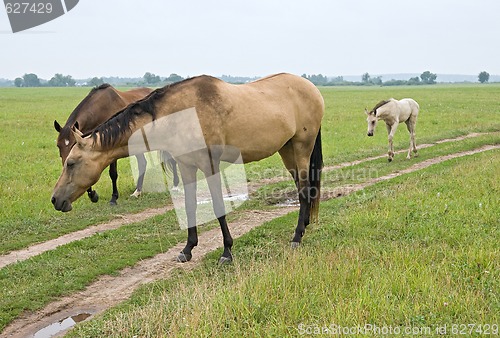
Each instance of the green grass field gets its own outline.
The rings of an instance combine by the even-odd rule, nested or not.
[[[433,332],[444,325],[461,324],[492,325],[500,321],[500,249],[497,244],[500,237],[499,182],[500,151],[445,162],[423,172],[417,172],[372,187],[343,199],[330,200],[322,205],[321,224],[308,231],[304,246],[295,252],[288,248],[289,224],[293,224],[298,214],[294,213],[265,224],[239,239],[235,253],[238,259],[234,265],[225,269],[213,268],[213,261],[220,252],[208,256],[203,267],[142,288],[130,301],[100,318],[80,326],[68,336],[75,337],[101,336],[118,337],[164,337],[168,336],[231,337],[289,337],[319,327],[331,328],[333,324],[348,327],[366,326],[423,329],[430,328]]]
[[[209,256],[203,266],[194,272],[149,286],[138,292],[131,303],[81,327],[73,335],[90,336],[155,336],[169,333],[192,337],[193,330],[207,336],[284,336],[297,334],[298,325],[361,324],[433,325],[471,321],[484,324],[498,322],[499,304],[498,264],[499,186],[499,151],[454,160],[374,186],[352,196],[326,202],[321,205],[321,224],[307,232],[302,250],[288,251],[288,243],[296,221],[295,214],[273,221],[237,240],[235,246],[236,264],[226,269],[214,268],[216,253]],[[119,160],[119,187],[121,194],[118,207],[107,206],[112,190],[106,171],[96,187],[102,200],[93,205],[85,196],[75,203],[72,213],[63,214],[55,211],[50,202],[52,189],[62,169],[55,141],[57,135],[52,125],[54,118],[62,123],[88,92],[86,88],[0,89],[0,115],[5,121],[0,126],[0,182],[2,189],[0,196],[0,255],[125,214],[168,203],[167,193],[147,194],[138,200],[127,197],[134,189],[129,160]],[[412,97],[420,103],[421,111],[417,127],[417,145],[475,132],[500,131],[500,85],[438,85],[434,86],[386,88],[321,88],[326,104],[326,113],[322,128],[325,164],[330,165],[387,153],[386,129],[379,125],[374,138],[366,138],[365,106],[370,108],[382,99]],[[112,274],[140,260],[154,255],[185,239],[185,233],[177,228],[173,211],[137,224],[133,224],[66,245],[26,261],[0,269],[0,330],[24,311],[39,309],[52,300],[83,288],[102,274]],[[367,180],[366,169],[374,176],[381,176],[433,157],[500,143],[498,133],[452,143],[445,143],[421,150],[419,158],[409,161],[400,153],[390,165],[383,159],[324,174],[324,189]],[[278,156],[247,165],[248,178],[253,181],[284,172]],[[267,208],[269,203],[265,189],[288,189],[290,181],[261,188],[262,194],[242,206],[248,209]],[[395,136],[395,149],[407,149],[408,134],[403,125]],[[189,283],[182,286],[181,279],[189,278]]]

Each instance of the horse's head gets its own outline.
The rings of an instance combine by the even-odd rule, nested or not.
[[[51,200],[56,210],[66,212],[72,209],[72,203],[77,199],[91,186],[97,182],[102,172],[109,163],[106,163],[102,156],[102,152],[94,147],[93,139],[90,137],[86,138],[82,138],[81,133],[75,129],[72,129],[72,135],[75,140],[75,142],[63,164],[63,171],[54,189]]]
[[[57,145],[62,162],[63,166],[65,161],[76,142],[73,132],[70,127],[61,127],[55,119],[54,123],[54,127],[59,134],[57,140]],[[78,122],[76,122],[74,126],[76,129],[74,130],[78,130]]]
[[[372,136],[374,135],[374,131],[378,120],[376,116],[376,112],[377,111],[373,110],[369,112],[365,107],[365,113],[367,116],[367,122],[368,126],[367,133],[368,136]]]

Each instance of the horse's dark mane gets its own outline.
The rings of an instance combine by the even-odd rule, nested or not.
[[[170,84],[154,90],[144,98],[130,104],[125,108],[118,112],[105,122],[90,132],[84,135],[84,137],[91,136],[95,144],[98,133],[100,136],[101,145],[105,148],[110,148],[115,144],[122,134],[131,129],[131,125],[137,118],[149,113],[154,121],[156,118],[156,102],[162,98],[167,93],[181,85],[198,77],[194,77]]]
[[[390,102],[390,100],[383,100],[381,101],[375,105],[375,107],[369,112],[371,113],[376,112],[377,109],[381,107]]]

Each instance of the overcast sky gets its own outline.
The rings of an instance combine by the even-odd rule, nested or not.
[[[330,76],[393,73],[420,73],[426,70],[441,74],[465,74],[476,75],[483,70],[500,75],[500,0],[283,0],[147,0],[80,0],[77,6],[65,15],[41,26],[17,34],[12,34],[5,10],[0,7],[0,78],[13,79],[27,73],[36,73],[40,78],[49,79],[56,73],[82,78],[97,76],[141,77],[148,71],[164,77],[174,72],[185,77],[201,74],[219,75],[260,76],[283,71],[299,74],[322,74]]]

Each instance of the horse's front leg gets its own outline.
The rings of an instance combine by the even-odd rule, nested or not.
[[[133,194],[130,195],[133,197],[139,197],[142,193],[143,184],[144,180],[144,176],[146,171],[147,163],[147,161],[144,154],[140,154],[136,155],[138,167],[138,171],[139,173],[136,188]]]
[[[230,234],[225,215],[226,215],[225,207],[223,199],[221,180],[218,163],[214,164],[215,172],[211,175],[206,173],[206,176],[213,203],[213,207],[214,213],[217,218],[218,219],[223,237],[223,241],[224,249],[223,253],[219,260],[219,264],[223,264],[232,262],[233,258],[231,251],[233,243],[233,240]]]
[[[188,237],[186,245],[177,257],[177,261],[182,262],[186,262],[192,260],[192,249],[198,244],[198,240],[196,222],[196,214],[197,204],[196,189],[197,185],[196,176],[197,168],[183,165],[184,166],[180,167],[183,181],[185,197],[185,208],[188,226]]]
[[[97,203],[99,198],[99,197],[96,191],[91,188],[93,187],[89,187],[87,190],[88,196],[93,203]]]
[[[117,180],[118,176],[117,167],[117,161],[115,161],[110,164],[109,169],[109,174],[112,181],[112,187],[113,191],[112,193],[112,197],[110,201],[110,205],[116,205],[119,195],[117,187]]]
[[[388,133],[388,141],[389,145],[388,156],[388,161],[390,162],[392,161],[394,157],[393,138],[397,129],[398,125],[398,124],[396,121],[395,123],[391,125],[387,124],[386,125]]]

